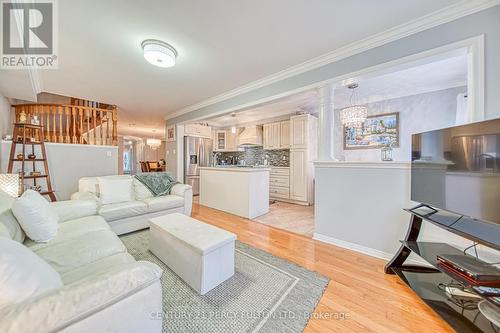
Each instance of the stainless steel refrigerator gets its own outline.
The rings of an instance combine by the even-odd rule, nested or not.
[[[199,167],[207,167],[211,165],[213,149],[211,139],[185,136],[184,139],[184,183],[192,186],[193,190],[193,195],[199,195],[200,173]]]

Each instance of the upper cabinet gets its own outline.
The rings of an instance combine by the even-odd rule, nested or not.
[[[215,130],[213,139],[214,143],[213,147],[215,151],[238,151],[238,128],[235,134],[230,130]]]
[[[281,122],[280,123],[280,148],[282,149],[286,149],[290,148],[290,121],[283,121]]]
[[[295,116],[291,117],[290,122],[290,149],[303,149],[307,148],[308,144],[309,134],[309,115],[301,115],[299,116]]]
[[[283,122],[277,122],[265,124],[263,126],[263,148],[268,150],[277,149],[282,149],[289,148],[289,125],[282,126],[283,123],[290,123],[287,121]],[[287,137],[286,139],[283,139],[283,135]]]
[[[221,130],[217,130],[215,133],[215,144],[214,146],[216,151],[222,151],[226,150],[227,139],[226,132],[226,131]]]
[[[186,126],[185,124],[185,128],[184,132],[186,136],[193,136],[198,137],[211,138],[212,134],[212,130],[210,126],[208,126],[197,124],[187,124]]]

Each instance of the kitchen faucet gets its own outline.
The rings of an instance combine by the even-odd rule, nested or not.
[[[214,152],[212,164],[213,167],[217,166],[218,162],[218,159],[221,154],[221,152],[216,152],[215,154]]]

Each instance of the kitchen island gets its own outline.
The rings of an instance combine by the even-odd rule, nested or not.
[[[200,167],[200,189],[199,204],[247,218],[252,219],[269,212],[269,182],[270,168],[260,167]]]

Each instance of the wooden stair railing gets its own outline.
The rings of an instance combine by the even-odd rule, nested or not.
[[[99,108],[91,106],[75,105],[43,104],[22,104],[13,106],[14,109],[16,122],[21,122],[21,113],[25,114],[28,124],[32,116],[37,116],[39,120],[40,125],[44,127],[43,136],[43,140],[47,142],[74,144],[117,145],[117,110],[115,105],[108,108]]]

